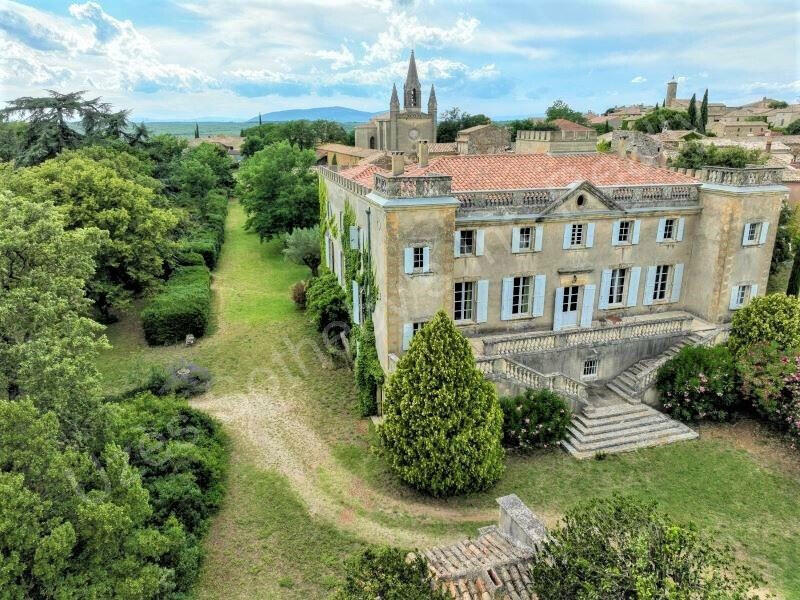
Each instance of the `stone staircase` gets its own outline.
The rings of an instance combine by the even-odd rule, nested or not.
[[[644,404],[632,404],[621,401],[601,406],[586,405],[582,413],[576,413],[568,430],[567,439],[562,442],[563,447],[574,457],[580,459],[589,458],[601,453],[617,453],[697,438],[698,434],[685,425]]]

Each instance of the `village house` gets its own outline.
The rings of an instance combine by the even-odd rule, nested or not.
[[[597,133],[594,128],[581,125],[565,119],[556,119],[551,122],[558,129],[554,131],[546,130],[518,130],[515,146],[515,152],[520,154],[539,153],[557,154],[583,152],[596,152]]]

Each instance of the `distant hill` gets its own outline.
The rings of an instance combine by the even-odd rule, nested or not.
[[[312,120],[322,119],[344,123],[355,123],[366,122],[378,113],[372,113],[339,106],[332,107],[324,107],[305,109],[292,109],[265,113],[261,115],[262,122],[277,122],[303,119]],[[258,122],[258,115],[247,122]]]

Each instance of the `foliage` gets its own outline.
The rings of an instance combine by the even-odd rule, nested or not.
[[[379,598],[383,600],[447,600],[450,596],[433,588],[434,581],[423,556],[415,554],[407,558],[408,552],[397,548],[384,546],[366,548],[348,560],[345,569],[345,581],[332,597],[332,600],[374,600]]]
[[[539,119],[527,118],[523,119],[509,121],[506,125],[509,131],[511,141],[516,141],[518,131],[522,130],[547,131],[557,131],[557,126],[551,123]]]
[[[313,321],[318,331],[322,332],[330,325],[338,323],[349,325],[350,319],[346,295],[334,273],[326,272],[319,277],[312,279],[309,283],[306,290],[307,307],[312,316]]]
[[[559,395],[545,389],[527,389],[524,393],[514,397],[500,397],[500,406],[503,413],[503,445],[507,448],[512,448],[527,451],[536,448],[546,448],[556,444],[565,438],[572,416],[568,405]]]
[[[680,130],[693,129],[693,123],[686,112],[667,108],[659,108],[648,113],[644,116],[636,120],[633,124],[633,129],[639,131],[652,134],[659,133],[665,129],[674,130]]]
[[[694,346],[686,346],[659,368],[656,378],[656,386],[660,393],[665,412],[682,421],[712,420],[723,421],[730,419],[737,402],[736,385],[736,370],[733,356],[727,347],[721,345],[716,347]]]
[[[693,141],[688,141],[670,164],[675,167],[698,169],[707,166],[717,166],[737,168],[743,168],[749,164],[763,164],[767,158],[756,149],[750,150],[737,146],[719,148],[712,144],[703,144]]]
[[[705,133],[706,126],[708,121],[708,89],[706,89],[703,96],[700,109],[699,120],[697,123],[697,128],[701,133]]]
[[[795,209],[786,202],[783,202],[779,216],[778,226],[770,267],[770,276],[778,272],[784,262],[793,258],[793,241],[800,240],[795,218]]]
[[[767,296],[753,298],[746,306],[736,311],[733,317],[728,345],[735,354],[747,351],[752,345],[761,342],[775,342],[780,350],[800,347],[800,299],[794,296],[788,296],[784,294],[772,294]]]
[[[770,416],[770,420],[779,430],[787,433],[791,444],[794,449],[800,448],[800,356],[794,356],[792,362],[794,370],[785,380],[785,387],[775,406],[775,410]]]
[[[175,257],[175,266],[202,266],[207,265],[203,255],[200,253],[185,249],[178,252]]]
[[[242,156],[250,157],[270,145],[284,141],[293,146],[297,146],[302,149],[312,149],[321,143],[333,142],[347,144],[349,138],[348,134],[338,122],[319,119],[314,121],[297,120],[282,122],[272,122],[245,129],[243,133],[245,139],[242,146]]]
[[[298,309],[305,310],[307,305],[307,282],[303,281],[297,281],[292,287],[291,297]]]
[[[180,195],[188,198],[182,200],[183,203],[190,202],[196,198],[202,198],[206,192],[217,186],[217,179],[211,167],[196,159],[187,157],[177,162],[172,171],[172,184],[175,189],[179,190]]]
[[[320,227],[317,225],[313,227],[294,229],[284,240],[285,247],[283,253],[286,259],[296,264],[306,265],[311,271],[312,277],[318,277],[318,269],[321,261],[320,250]]]
[[[786,108],[788,107],[788,103],[784,101],[772,100],[767,103],[768,108],[774,109],[779,108]]]
[[[494,386],[477,370],[469,343],[442,310],[412,338],[410,349],[402,356],[386,388],[383,411],[385,419],[379,430],[380,439],[391,468],[405,482],[420,490],[435,496],[449,496],[483,490],[494,484],[503,473],[502,416]]]
[[[689,102],[687,110],[688,119],[692,126],[699,129],[698,119],[699,117],[696,102],[696,96],[697,95],[693,94]]]
[[[558,99],[546,110],[546,118],[548,121],[552,121],[556,119],[565,119],[582,125],[589,126],[589,123],[585,116],[579,111],[572,110],[567,103],[562,100]]]
[[[165,370],[165,374],[163,383],[159,389],[157,395],[161,396],[172,395],[177,397],[190,398],[204,393],[208,390],[211,380],[211,374],[209,370],[204,367],[191,363],[185,361],[181,361]]]
[[[792,266],[787,286],[787,294],[793,296],[800,294],[800,251],[795,250]]]
[[[541,600],[613,598],[752,600],[757,598],[755,591],[762,582],[752,571],[740,565],[729,548],[717,548],[691,525],[683,527],[657,511],[655,503],[642,501],[632,496],[615,496],[587,501],[568,511],[561,527],[551,532],[532,560],[531,577],[533,589]]]
[[[457,106],[443,112],[437,124],[436,138],[438,142],[454,142],[459,131],[473,126],[491,123],[490,120],[486,115],[480,114],[474,115],[461,111]]]
[[[384,383],[384,374],[377,354],[373,320],[367,319],[363,325],[358,329],[357,343],[358,349],[355,361],[354,370],[356,386],[358,390],[358,402],[360,415],[364,417],[377,414],[377,405],[376,400],[378,387]]]
[[[98,433],[99,408],[94,400],[97,382],[97,373],[94,361],[99,351],[107,346],[101,326],[86,317],[91,305],[85,294],[85,284],[94,271],[94,257],[105,236],[95,228],[84,228],[65,231],[63,216],[48,202],[35,202],[0,191],[0,330],[0,398],[16,399],[22,396],[30,397],[39,410],[55,412],[64,427],[62,435],[73,442],[91,444]]]
[[[768,420],[773,420],[785,386],[786,380],[796,372],[796,357],[800,354],[800,350],[790,349],[781,349],[776,342],[759,342],[749,346],[747,352],[743,352],[737,359],[737,369],[740,386],[740,392],[744,401],[753,407],[760,416]]]
[[[788,124],[784,130],[784,133],[788,135],[800,135],[800,118],[798,118]]]
[[[25,142],[27,123],[18,121],[12,122],[6,122],[4,117],[0,113],[0,162],[7,162],[14,161],[17,156],[21,153]]]
[[[150,299],[141,313],[142,325],[147,343],[151,345],[164,345],[183,341],[186,335],[192,333],[196,338],[204,335],[209,322],[211,306],[210,273],[206,266],[179,267],[160,293]]]
[[[248,216],[245,228],[257,233],[262,240],[298,228],[311,227],[317,223],[317,209],[318,199],[316,175],[310,169],[315,161],[315,154],[309,150],[303,150],[286,142],[278,142],[264,148],[245,161],[240,168],[236,193]]]
[[[611,151],[611,140],[599,140],[596,145],[596,149],[598,153],[607,153]]]
[[[233,171],[235,166],[235,162],[222,147],[216,144],[208,143],[204,142],[189,149],[184,160],[196,160],[210,168],[212,171],[216,180],[215,184],[210,187],[220,187],[226,189],[232,188],[234,184]]]

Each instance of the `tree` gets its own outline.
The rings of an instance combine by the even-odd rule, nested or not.
[[[318,277],[318,268],[321,261],[319,240],[320,236],[319,225],[313,226],[315,227],[294,229],[285,239],[284,243],[285,247],[283,251],[284,256],[293,263],[307,266],[311,271],[312,277]]]
[[[243,163],[239,170],[236,192],[247,214],[246,228],[257,233],[262,240],[299,228],[310,227],[317,224],[318,216],[317,179],[311,168],[317,158],[311,150],[303,150],[284,141],[272,144],[259,151]]]
[[[677,167],[698,169],[707,166],[722,166],[736,168],[742,168],[750,164],[763,164],[767,158],[756,149],[750,150],[737,146],[719,148],[712,144],[704,144],[694,141],[688,141],[681,149],[677,157],[672,160],[671,165]]]
[[[332,600],[437,600],[446,600],[450,598],[449,594],[434,589],[434,582],[424,557],[418,554],[407,558],[407,552],[397,548],[384,546],[367,548],[349,559],[345,567],[345,581],[333,596]]]
[[[693,124],[686,112],[674,110],[669,108],[663,108],[649,112],[644,116],[636,120],[633,125],[633,129],[639,131],[652,134],[659,133],[666,129],[674,130],[689,129],[693,129]]]
[[[693,127],[698,127],[698,118],[696,102],[696,96],[694,93],[691,98],[687,109],[687,113],[689,121]]]
[[[657,511],[655,503],[642,501],[634,497],[615,496],[585,502],[568,511],[561,527],[551,532],[532,559],[531,575],[532,587],[540,600],[605,598],[702,599],[736,600],[755,599],[755,591],[762,582],[751,570],[739,564],[729,548],[717,548],[691,525],[683,527]]]
[[[770,274],[773,275],[778,272],[782,265],[793,257],[793,246],[799,239],[798,228],[794,221],[795,209],[791,207],[788,203],[783,202],[779,216],[778,226],[770,267]]]
[[[800,119],[796,119],[789,124],[785,129],[785,133],[788,135],[800,135]]]
[[[527,118],[525,119],[509,121],[506,126],[509,131],[511,141],[516,141],[518,131],[522,130],[525,131],[531,130],[536,131],[553,131],[557,130],[557,126],[552,123],[532,118]]]
[[[489,118],[484,114],[470,115],[469,113],[463,112],[457,107],[453,107],[443,113],[437,125],[437,141],[442,142],[454,142],[459,131],[471,127],[478,125],[487,124],[491,122]]]
[[[746,306],[736,311],[733,317],[728,345],[735,354],[747,351],[751,345],[761,342],[775,342],[780,350],[800,347],[800,298],[783,294],[772,294],[767,296],[753,298]]]
[[[198,123],[195,123],[194,136],[195,139],[197,139],[200,137],[199,132],[199,127]]]
[[[546,111],[546,117],[548,121],[552,121],[556,119],[564,119],[583,125],[588,126],[589,124],[587,119],[581,112],[573,110],[564,101],[559,99],[554,102]]]
[[[800,251],[796,250],[789,279],[787,286],[787,295],[789,295],[797,297],[800,292]]]
[[[438,497],[455,495],[482,490],[494,484],[503,472],[502,415],[494,386],[477,370],[469,343],[443,311],[439,311],[434,318],[414,335],[409,349],[400,360],[387,386],[383,405],[385,421],[379,430],[380,440],[391,467],[402,480],[420,490]]]
[[[705,133],[708,120],[708,89],[706,89],[701,103],[700,114],[699,122],[697,123],[699,131],[702,133]]]
[[[243,133],[245,138],[242,147],[242,156],[249,157],[269,145],[281,141],[286,141],[303,149],[310,149],[321,143],[332,142],[347,144],[350,136],[339,123],[326,120],[294,120],[292,121],[265,123],[258,126],[245,129]]]
[[[788,103],[784,101],[772,100],[767,103],[768,108],[775,109],[786,108],[788,107]]]
[[[101,327],[86,316],[90,309],[90,303],[85,294],[85,287],[94,270],[94,258],[105,236],[96,228],[81,228],[65,232],[64,216],[49,202],[36,202],[0,191],[0,331],[0,398],[15,400],[28,396],[41,411],[53,411],[63,426],[62,437],[74,442],[90,444],[97,435],[100,409],[96,400],[97,373],[95,360],[99,351],[107,346]]]

